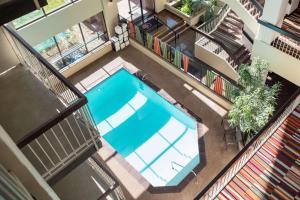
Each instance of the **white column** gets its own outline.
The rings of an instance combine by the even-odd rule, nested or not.
[[[261,20],[263,20],[272,24],[276,26],[281,27],[284,17],[286,13],[288,2],[287,0],[275,0],[277,1],[271,0],[266,0],[265,3],[263,13]],[[275,32],[266,27],[262,26],[260,26],[259,31],[257,38],[258,39],[263,41],[267,43],[271,43],[277,35]]]
[[[102,0],[103,8],[103,12],[106,24],[108,35],[110,37],[111,37],[115,34],[114,32],[114,28],[118,23],[118,13],[117,0]]]

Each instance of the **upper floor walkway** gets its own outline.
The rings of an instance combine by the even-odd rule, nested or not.
[[[63,177],[64,173],[68,171],[69,165],[80,158],[85,157],[93,153],[101,146],[97,129],[86,105],[87,101],[85,97],[29,45],[12,30],[2,26],[1,30],[7,39],[6,44],[8,50],[12,49],[15,57],[19,64],[3,70],[0,76],[0,93],[1,97],[0,104],[0,122],[8,134],[29,160],[45,180],[49,181]]]

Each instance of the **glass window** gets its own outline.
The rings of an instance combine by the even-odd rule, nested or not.
[[[47,5],[43,7],[46,13],[48,13],[57,9],[61,7],[66,4],[70,3],[72,1],[70,0],[47,0],[48,5]]]
[[[59,51],[56,44],[54,39],[52,38],[49,39],[39,44],[34,47],[44,58],[51,62],[52,60],[56,60],[60,55],[59,56]]]
[[[55,36],[58,46],[61,52],[62,56],[65,61],[66,65],[70,64],[83,56],[87,53],[80,29],[78,25],[75,25],[65,31],[60,33]]]
[[[102,13],[100,13],[87,19],[80,23],[75,25],[70,28],[39,44],[34,47],[38,52],[58,69],[61,69],[71,64],[77,60],[81,58],[89,52],[100,46],[105,43],[108,39],[107,37],[104,18]]]
[[[85,41],[86,42],[88,51],[91,51],[97,47],[101,45],[107,41],[106,30],[104,18],[102,13],[100,13],[87,19],[80,23],[80,24]]]
[[[41,17],[44,15],[42,10],[36,10],[34,11],[29,13],[25,15],[14,20],[13,21],[13,25],[16,27],[14,28],[18,28],[31,22],[32,21]]]

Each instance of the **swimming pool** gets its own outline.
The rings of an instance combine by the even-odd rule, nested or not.
[[[200,163],[197,132],[197,122],[186,114],[164,99],[141,81],[124,69],[122,69],[90,90],[85,94],[88,99],[88,105],[102,137],[129,163],[154,187],[171,186],[176,186]]]

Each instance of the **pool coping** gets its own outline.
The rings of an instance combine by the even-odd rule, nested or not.
[[[100,83],[104,81],[122,69],[126,70],[140,80],[145,84],[156,92],[160,96],[181,111],[196,121],[197,126],[198,144],[199,156],[200,162],[193,170],[197,175],[206,165],[207,160],[206,160],[204,139],[203,128],[202,119],[193,112],[187,108],[179,101],[175,99],[175,103],[170,102],[167,98],[157,92],[164,89],[159,87],[155,84],[149,79],[144,79],[141,75],[145,76],[148,74],[143,74],[143,71],[128,63],[123,63],[113,68],[108,69],[104,67],[100,68],[96,73],[94,78],[98,78],[97,72],[101,71],[105,73],[100,79],[93,81],[86,87],[81,83],[81,81],[76,84],[76,87],[83,93],[87,92]],[[141,178],[150,185],[147,189],[150,193],[158,193],[181,192],[187,185],[195,176],[192,171],[187,174],[178,185],[174,186],[167,186],[155,187],[148,181],[132,166],[121,156],[120,157],[122,164],[126,164],[125,168],[127,168],[128,172],[133,170],[137,173],[133,176]],[[109,148],[110,154],[109,159],[115,155],[119,155],[117,151],[107,142],[105,143]],[[129,165],[132,169],[128,169]],[[116,159],[120,161],[117,157]],[[104,142],[103,145],[104,148]]]

